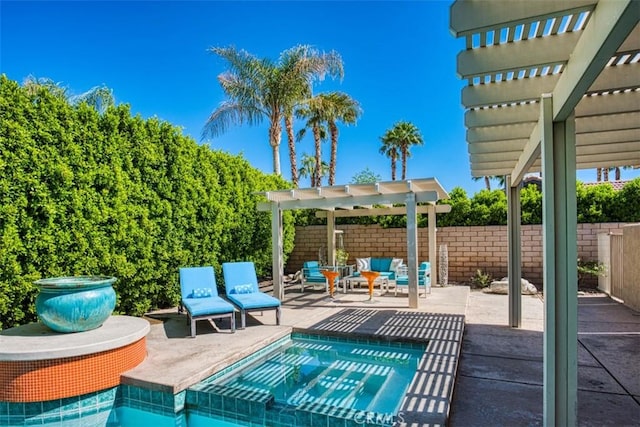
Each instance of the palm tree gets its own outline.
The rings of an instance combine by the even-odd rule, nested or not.
[[[338,128],[336,122],[339,121],[345,124],[355,124],[362,111],[357,101],[356,101],[344,93],[338,92],[332,92],[327,94],[320,94],[319,97],[322,98],[323,107],[327,124],[331,138],[331,149],[328,184],[334,186],[337,160]]]
[[[321,96],[316,96],[305,101],[304,105],[300,106],[296,111],[296,116],[301,119],[306,119],[304,127],[300,129],[297,135],[298,142],[305,137],[307,129],[312,129],[314,139],[315,153],[315,163],[316,171],[314,177],[321,177],[320,169],[322,164],[321,147],[321,142],[327,138],[327,130],[324,124],[327,122],[327,112],[326,103]],[[320,186],[320,180],[318,179],[314,186]]]
[[[482,176],[480,177],[472,177],[473,182],[474,181],[478,181],[484,179],[485,186],[488,191],[492,190],[491,189],[490,181],[491,177],[489,176]]]
[[[65,99],[72,105],[77,105],[84,102],[85,103],[102,114],[108,107],[115,105],[115,100],[112,90],[105,86],[96,86],[79,95],[72,95],[67,87],[55,82],[49,78],[37,78],[33,75],[29,75],[23,80],[23,85],[31,95],[35,95],[40,88],[44,88],[48,89],[50,93],[57,97]]]
[[[51,94],[57,97],[63,98],[69,100],[68,88],[64,86],[60,82],[56,83],[52,79],[45,77],[38,78],[33,75],[28,75],[23,81],[23,86],[27,91],[28,94],[32,95],[36,95],[40,89],[44,88],[48,89]]]
[[[399,154],[399,149],[394,140],[385,139],[385,136],[381,137],[382,145],[379,150],[380,153],[390,158],[391,162],[391,177],[392,181],[396,181],[396,171],[397,161]]]
[[[295,162],[295,147],[293,141],[292,123],[293,107],[299,100],[311,93],[311,84],[314,78],[322,79],[328,73],[333,76],[343,74],[341,57],[336,53],[322,54],[308,46],[297,46],[282,53],[279,62],[275,63],[267,59],[260,59],[243,50],[237,50],[233,47],[222,48],[214,47],[209,50],[227,61],[230,68],[218,76],[218,80],[229,99],[222,102],[208,118],[202,133],[202,139],[218,136],[223,133],[232,125],[241,125],[245,123],[252,125],[260,124],[267,117],[269,121],[269,143],[272,149],[274,174],[281,175],[279,151],[283,120],[288,129],[290,156],[293,156],[292,169],[293,178],[297,180],[297,174]]]
[[[302,166],[299,170],[299,174],[301,178],[310,177],[310,186],[315,187],[320,185],[319,182],[324,175],[328,172],[329,168],[326,162],[322,162],[320,170],[321,175],[318,178],[316,175],[316,161],[315,156],[305,153],[302,157],[301,162]]]
[[[504,190],[506,187],[506,176],[504,175],[495,175],[497,176],[492,176],[491,179],[494,179],[498,181],[499,187],[503,188]]]
[[[95,109],[100,113],[104,113],[109,107],[115,105],[115,101],[112,89],[109,88],[103,85],[104,86],[95,86],[82,94],[73,96],[69,99],[72,104],[78,104],[84,102]]]
[[[211,114],[205,124],[202,134],[202,139],[209,137],[217,137],[223,133],[232,125],[248,123],[252,125],[261,124],[265,117],[269,119],[269,143],[272,149],[274,174],[280,175],[280,166],[279,149],[281,138],[281,126],[283,109],[279,75],[277,71],[277,65],[266,59],[260,59],[243,50],[237,50],[233,47],[214,47],[209,50],[227,61],[230,69],[218,75],[218,80],[228,99],[223,101]]]
[[[632,166],[623,166],[621,167],[617,167],[613,168],[613,169],[615,173],[615,179],[616,181],[620,181],[621,179],[621,170],[625,170],[632,169]]]
[[[406,180],[406,165],[408,157],[410,157],[410,147],[416,145],[423,145],[423,139],[417,127],[413,123],[404,121],[399,121],[392,128],[388,130],[382,138],[383,142],[388,141],[394,142],[398,147],[400,151],[402,164],[402,180]]]
[[[282,53],[280,57],[280,68],[285,90],[284,111],[284,122],[287,135],[291,170],[291,177],[294,188],[298,188],[298,173],[296,161],[296,154],[293,124],[294,109],[305,99],[310,98],[312,94],[312,83],[314,79],[323,80],[326,73],[333,77],[338,77],[342,78],[344,74],[342,60],[339,54],[334,51],[328,53],[320,52],[307,45],[298,45]]]

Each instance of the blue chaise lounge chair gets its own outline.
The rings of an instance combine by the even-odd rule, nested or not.
[[[258,285],[254,262],[229,262],[222,265],[225,283],[226,295],[229,300],[240,309],[241,315],[241,329],[246,328],[246,312],[251,311],[255,311],[276,310],[276,324],[280,325],[281,307],[280,300],[274,297],[261,292]]]
[[[181,293],[181,304],[187,311],[190,328],[191,337],[195,337],[196,333],[196,328],[195,324],[197,320],[221,318],[229,317],[231,332],[235,332],[235,309],[233,305],[218,296],[217,287],[213,267],[209,266],[203,267],[184,267],[179,269]]]

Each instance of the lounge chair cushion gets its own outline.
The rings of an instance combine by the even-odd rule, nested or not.
[[[182,299],[182,304],[188,311],[194,317],[210,314],[219,314],[233,312],[234,308],[227,302],[217,296],[209,296],[211,297],[193,298],[188,298]]]
[[[255,292],[248,294],[228,294],[227,297],[242,309],[255,309],[280,306],[280,301],[272,296],[259,292]]]

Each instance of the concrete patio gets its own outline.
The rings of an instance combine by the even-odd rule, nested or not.
[[[543,357],[543,302],[540,296],[522,296],[523,320],[521,330],[507,327],[508,297],[472,291],[465,286],[434,287],[426,299],[419,297],[419,309],[407,309],[407,294],[394,296],[392,292],[375,296],[376,304],[366,304],[367,294],[364,288],[337,295],[339,302],[328,301],[322,290],[299,293],[299,286],[286,288],[283,304],[282,325],[276,327],[274,311],[253,313],[248,320],[248,327],[231,335],[224,321],[214,326],[207,322],[198,322],[197,338],[189,338],[186,317],[175,310],[156,312],[147,317],[153,323],[147,339],[148,357],[143,363],[123,376],[123,383],[167,392],[176,393],[297,329],[307,329],[334,335],[378,336],[387,339],[429,341],[426,354],[406,395],[398,419],[403,425],[420,426],[497,426],[542,425]],[[640,349],[640,315],[604,295],[579,297],[579,425],[590,426],[612,425],[625,426],[640,425],[640,370],[637,359]]]

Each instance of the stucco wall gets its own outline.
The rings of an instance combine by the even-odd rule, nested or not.
[[[623,279],[622,298],[626,305],[636,310],[640,311],[640,224],[623,226]]]
[[[478,268],[489,273],[495,278],[507,276],[507,226],[478,226],[476,227],[446,227],[437,229],[437,245],[447,244],[449,263],[449,282],[467,283]],[[355,263],[355,258],[371,256],[386,256],[406,259],[406,230],[402,228],[384,229],[376,225],[369,226],[357,225],[340,225],[335,228],[344,230],[343,238],[345,250],[349,253],[349,263]],[[318,259],[319,248],[326,247],[326,227],[322,226],[296,227],[295,248],[288,261],[285,269],[288,274],[300,270],[304,261]],[[522,268],[524,277],[540,288],[542,287],[542,229],[540,225],[522,225]],[[578,256],[585,260],[598,260],[597,234],[606,231],[622,231],[623,223],[604,223],[600,224],[578,224]],[[418,261],[428,260],[428,228],[420,228],[418,234],[419,250]],[[594,277],[594,286],[597,281]]]

